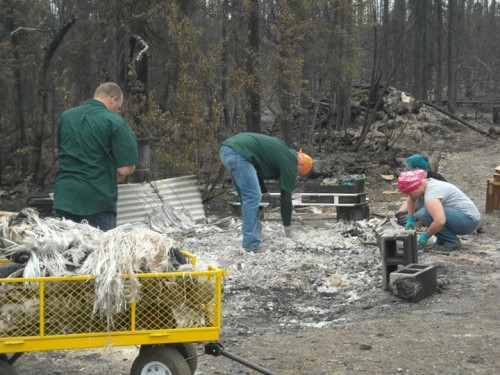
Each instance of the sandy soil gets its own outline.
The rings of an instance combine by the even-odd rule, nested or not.
[[[370,201],[370,222],[344,225],[331,219],[301,220],[298,212],[294,217],[295,238],[289,239],[282,237],[280,220],[266,219],[263,229],[269,248],[267,253],[253,256],[240,252],[239,245],[238,219],[228,219],[222,230],[184,237],[181,243],[196,253],[202,265],[213,263],[228,270],[223,297],[223,325],[221,341],[227,351],[266,368],[273,374],[289,375],[302,374],[326,375],[339,374],[500,374],[500,212],[483,216],[482,231],[463,237],[463,249],[448,256],[419,252],[419,263],[438,266],[438,292],[416,303],[404,301],[381,289],[381,259],[374,235],[377,229],[394,228],[392,215],[402,197],[396,193],[394,181],[386,181],[376,172],[367,175],[366,188]],[[472,198],[480,210],[484,214],[486,183],[500,163],[500,143],[468,130],[461,131],[442,140],[414,145],[431,153],[438,170]],[[134,347],[27,353],[16,362],[15,369],[19,374],[34,375],[65,374],[128,374],[138,349]],[[258,373],[228,358],[203,355],[203,345],[199,344],[198,375],[219,374],[254,374]],[[209,216],[212,223],[225,214],[219,210],[217,217]]]

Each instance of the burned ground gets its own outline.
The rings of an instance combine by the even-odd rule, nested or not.
[[[462,374],[500,374],[500,311],[498,307],[500,278],[500,212],[484,215],[480,232],[462,237],[463,249],[448,256],[419,252],[419,263],[437,266],[438,292],[416,303],[404,301],[381,289],[381,259],[376,237],[383,230],[396,230],[393,214],[402,200],[393,180],[381,177],[400,172],[403,159],[412,152],[421,151],[429,154],[438,170],[470,196],[484,214],[486,182],[500,163],[500,143],[459,125],[452,127],[441,126],[438,133],[429,132],[425,121],[416,119],[399,139],[397,149],[368,148],[365,153],[357,154],[333,147],[325,154],[317,155],[319,180],[329,173],[334,177],[342,174],[365,173],[370,209],[370,219],[360,222],[339,223],[326,213],[317,211],[295,212],[293,226],[295,235],[292,239],[284,237],[278,215],[271,213],[262,224],[268,250],[265,254],[249,255],[240,250],[239,218],[232,216],[228,201],[232,198],[228,184],[217,198],[206,203],[207,222],[203,229],[178,238],[179,244],[197,254],[200,269],[212,263],[229,271],[224,283],[221,342],[226,350],[269,369],[274,374]],[[133,347],[30,353],[20,358],[15,367],[20,374],[127,374],[138,349]],[[203,355],[203,346],[198,345],[200,356],[197,374],[253,374],[257,372],[226,358]]]

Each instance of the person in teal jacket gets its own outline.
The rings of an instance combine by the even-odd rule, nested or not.
[[[58,168],[56,176],[53,208],[55,216],[78,222],[85,220],[91,225],[105,231],[116,227],[117,198],[118,196],[117,175],[124,176],[133,173],[138,162],[138,148],[136,138],[132,130],[118,113],[123,105],[123,93],[119,86],[111,81],[98,86],[92,99],[88,99],[81,105],[65,111],[58,120]]]
[[[312,167],[312,158],[301,151],[298,152],[288,147],[283,140],[262,134],[252,133],[240,133],[229,138],[223,142],[220,151],[221,161],[232,180],[241,203],[242,217],[242,247],[249,252],[262,252],[259,215],[259,207],[262,196],[268,200],[270,196],[264,182],[265,179],[279,180],[282,220],[286,234],[290,235],[290,230],[292,211],[292,193],[297,175],[307,175]]]

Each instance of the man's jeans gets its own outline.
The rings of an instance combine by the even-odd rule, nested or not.
[[[241,204],[242,218],[242,245],[244,249],[248,251],[256,249],[261,244],[259,213],[259,207],[261,199],[261,191],[255,167],[241,155],[228,146],[222,145],[220,152],[220,158],[222,163],[226,169],[232,180],[239,198]]]
[[[472,218],[466,215],[462,211],[452,208],[448,208],[444,207],[444,209],[446,220],[445,226],[437,233],[435,235],[437,239],[436,243],[451,248],[459,247],[461,243],[457,235],[463,235],[471,233],[477,228],[478,222]],[[415,220],[419,220],[424,226],[429,227],[433,220],[425,207],[423,207],[415,213]]]
[[[106,211],[91,215],[77,215],[61,210],[55,209],[53,213],[55,217],[62,218],[76,222],[80,223],[85,219],[89,225],[100,229],[103,231],[107,231],[116,227],[116,213],[111,211]]]

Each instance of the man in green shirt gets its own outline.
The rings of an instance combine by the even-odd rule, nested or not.
[[[262,194],[266,199],[269,195],[263,179],[279,179],[281,202],[281,215],[286,235],[290,234],[290,230],[292,210],[292,193],[297,175],[307,175],[312,167],[312,158],[301,151],[297,152],[287,146],[283,140],[262,134],[252,133],[240,133],[229,138],[223,142],[220,151],[221,160],[232,180],[240,200],[242,213],[242,246],[247,251],[262,252],[259,215],[259,207]]]
[[[86,219],[89,224],[105,231],[116,227],[116,217],[118,192],[117,183],[117,175],[124,176],[133,173],[138,162],[137,140],[132,130],[118,113],[123,105],[123,92],[117,84],[110,82],[101,84],[96,90],[93,99],[88,99],[81,105],[65,111],[61,116],[58,123],[58,143],[59,151],[58,170],[56,175],[54,199],[54,212],[56,216],[79,222]]]

